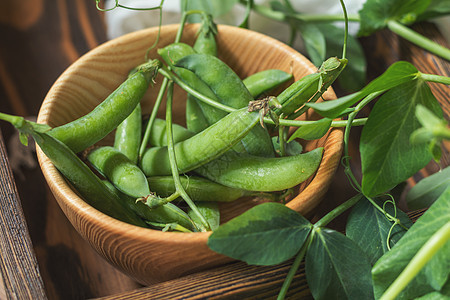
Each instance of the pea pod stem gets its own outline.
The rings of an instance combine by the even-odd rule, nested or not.
[[[204,227],[203,231],[211,229],[208,223],[202,215],[183,187],[179,177],[175,154],[173,138],[172,133],[172,118],[173,86],[173,82],[169,82],[168,89],[167,99],[166,104],[166,118],[167,126],[166,124],[167,135],[167,139],[169,159],[176,190],[185,201],[192,210],[197,216],[200,222]]]
[[[139,160],[140,160],[147,147],[154,121],[155,120],[161,103],[168,84],[168,79],[166,78],[165,77],[162,83],[154,105],[149,119],[146,126],[139,151]]]
[[[396,279],[388,288],[381,297],[380,300],[386,300],[395,299],[398,295],[411,281],[419,272],[425,265],[450,239],[450,222],[448,222],[443,226],[429,238],[427,242],[423,245],[412,259],[405,268]]]

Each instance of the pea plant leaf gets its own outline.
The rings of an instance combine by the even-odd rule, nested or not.
[[[353,207],[348,219],[346,227],[346,235],[361,247],[361,248],[367,255],[372,265],[385,253],[389,251],[388,242],[390,247],[394,246],[407,231],[397,224],[389,235],[393,222],[388,219],[385,214],[376,208],[367,198],[360,201]],[[387,213],[398,218],[405,227],[410,228],[412,223],[407,214],[398,209],[394,210],[393,203],[389,203],[385,207]],[[383,207],[383,202],[380,198],[375,201],[381,207]],[[389,241],[387,236],[390,236]]]
[[[281,263],[293,257],[301,248],[308,236],[313,225],[300,214],[280,203],[264,203],[254,207],[237,217],[222,225],[212,233],[208,240],[208,245],[212,250],[230,257],[236,259],[255,265],[273,265]]]
[[[430,207],[434,203],[450,184],[450,167],[446,167],[446,168],[425,178],[421,180],[407,193],[406,198],[406,202],[409,209],[414,210]]]
[[[326,299],[373,299],[373,293],[370,274],[371,266],[367,257],[357,244],[344,235],[336,231],[329,229],[319,229],[315,229],[313,238],[306,255],[306,277],[312,294],[315,300]]]
[[[307,140],[313,140],[318,139],[325,135],[331,126],[332,120],[327,118],[323,118],[311,124],[305,125],[304,125],[298,128],[290,137],[288,141],[289,142],[293,141],[295,138],[299,138]]]
[[[428,108],[438,116],[442,116],[442,110],[426,82],[419,78],[419,79],[405,83],[392,89],[381,97],[374,106],[362,131],[360,145],[362,173],[362,191],[367,196],[373,196],[386,192],[424,167],[432,158],[425,144],[411,145],[409,138],[412,132],[421,126],[415,116],[415,108],[419,103]]]
[[[360,29],[358,33],[361,36],[367,36],[378,30],[383,29],[390,20],[398,21],[407,25],[412,23],[417,20],[417,16],[424,12],[430,4],[430,0],[421,0],[419,1],[415,0],[367,0],[364,4],[362,9],[359,11],[360,19]]]
[[[326,55],[326,42],[325,37],[322,31],[314,24],[303,23],[299,23],[296,27],[300,31],[302,39],[304,42],[307,53],[314,65],[320,66],[325,59]]]
[[[372,276],[374,284],[374,289],[376,298],[380,297],[384,292],[399,275],[421,247],[425,244],[434,233],[450,221],[450,188],[448,188],[438,199],[416,222],[393,248],[377,261],[372,270]],[[450,271],[450,243],[448,240],[443,247],[438,251],[417,275],[405,288],[396,299],[413,299],[435,291],[440,291],[447,282]]]
[[[381,75],[372,81],[365,87],[361,90],[352,94],[342,97],[332,101],[326,101],[318,103],[308,103],[305,105],[312,108],[322,116],[333,119],[339,116],[347,109],[362,99],[370,94],[381,92],[392,88],[401,84],[412,80],[416,78],[418,74],[418,70],[410,63],[405,61],[400,61],[393,64]]]

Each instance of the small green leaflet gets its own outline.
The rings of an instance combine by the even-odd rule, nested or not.
[[[353,207],[348,219],[346,227],[346,235],[361,247],[362,250],[367,254],[372,265],[386,252],[390,250],[387,246],[387,238],[393,223],[387,219],[388,218],[366,199],[362,199]],[[388,213],[393,216],[397,216],[404,226],[408,228],[413,224],[406,214],[397,208],[396,215],[391,202],[384,207]],[[407,231],[397,224],[391,232],[389,243],[390,247],[394,246]],[[377,204],[383,208],[383,202],[378,199]]]
[[[362,9],[359,11],[360,19],[360,29],[358,33],[361,36],[367,36],[378,30],[382,29],[386,26],[387,22],[393,20],[406,24],[410,24],[416,21],[417,16],[424,12],[430,4],[430,0],[367,0],[364,4]]]
[[[426,208],[432,205],[446,189],[446,188],[450,186],[450,167],[446,167],[446,168],[425,178],[420,181],[407,193],[406,197],[406,201],[409,209],[414,210]]]
[[[208,245],[212,250],[230,257],[236,259],[246,262],[253,265],[273,265],[281,263],[293,257],[300,249],[309,235],[312,227],[311,223],[298,213],[282,204],[278,203],[264,203],[254,207],[237,217],[222,225],[215,231],[211,235],[208,240]]]
[[[313,239],[307,251],[306,258],[306,277],[312,294],[315,300],[342,299],[373,299],[373,293],[370,274],[371,266],[368,259],[365,254],[356,243],[344,235],[336,231],[328,229],[315,229]]]
[[[418,70],[413,65],[408,62],[400,61],[393,64],[381,75],[369,83],[368,85],[358,92],[342,97],[332,101],[326,101],[319,103],[309,103],[305,105],[312,108],[322,116],[333,119],[339,116],[348,108],[370,94],[381,92],[392,88],[401,84],[412,80],[416,78],[418,74]]]
[[[304,125],[298,128],[291,136],[288,141],[289,142],[290,142],[296,138],[299,138],[307,140],[313,140],[318,139],[324,136],[328,131],[331,125],[332,121],[332,120],[327,118],[323,118],[311,124],[305,125]]]
[[[301,36],[305,44],[306,50],[311,60],[316,66],[320,66],[321,63],[325,60],[326,54],[326,41],[324,35],[320,29],[315,24],[301,23],[297,25],[297,27],[301,33]]]
[[[439,198],[417,221],[408,231],[404,236],[393,248],[377,261],[372,270],[372,276],[374,285],[375,297],[380,297],[384,292],[399,275],[421,247],[425,244],[434,233],[450,221],[450,188],[448,188]],[[397,299],[412,299],[432,292],[441,290],[446,283],[450,272],[450,242],[448,242],[443,246],[406,287]]]
[[[422,104],[437,115],[442,117],[442,110],[427,84],[421,78],[405,83],[392,89],[381,97],[374,106],[362,131],[360,145],[362,173],[362,190],[365,195],[372,196],[386,192],[424,167],[432,159],[426,145],[411,145],[409,139],[412,132],[421,126],[415,117],[415,108],[418,104]]]

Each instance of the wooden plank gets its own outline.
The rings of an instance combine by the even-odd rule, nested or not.
[[[4,293],[8,299],[47,299],[42,279],[39,270],[38,264],[28,231],[26,221],[22,209],[21,204],[10,166],[7,159],[5,145],[0,130],[0,186],[1,184],[0,194],[0,265],[4,286]]]

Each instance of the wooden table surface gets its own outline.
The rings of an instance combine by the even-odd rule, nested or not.
[[[100,257],[75,231],[62,213],[50,192],[39,169],[32,146],[25,148],[18,146],[18,139],[13,127],[0,123],[0,268],[3,286],[0,281],[0,299],[86,299],[91,298],[114,299],[217,299],[274,298],[278,291],[289,268],[289,263],[271,267],[256,267],[237,262],[215,269],[147,287],[143,287],[115,269]],[[96,10],[93,2],[78,0],[29,0],[21,1],[7,0],[0,3],[0,111],[33,118],[37,115],[42,100],[56,78],[73,62],[83,54],[106,40],[106,33],[101,13]],[[410,60],[421,72],[450,76],[450,63],[429,54],[387,31],[383,31],[371,37],[361,39],[368,60],[369,80],[382,73],[389,65],[398,60]],[[339,168],[328,193],[313,218],[317,218],[355,194]],[[289,298],[310,298],[304,275],[300,269],[288,294]],[[449,115],[449,88],[445,86],[431,83],[432,91],[443,106],[447,119]],[[417,24],[414,29],[445,45],[443,38],[432,24]],[[357,157],[351,161],[356,173],[359,168],[357,143],[360,131],[356,128],[352,133],[351,153]],[[436,171],[436,165],[431,164],[408,182],[412,185],[416,181]],[[335,229],[343,230],[346,214],[329,224]],[[448,166],[448,151],[442,165]]]

